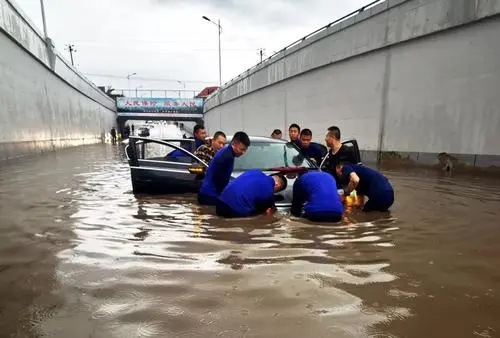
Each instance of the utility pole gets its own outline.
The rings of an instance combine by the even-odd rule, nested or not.
[[[74,66],[73,53],[73,52],[77,52],[77,50],[76,50],[74,45],[72,44],[68,44],[67,47],[68,52],[69,50],[72,66]]]
[[[258,50],[260,57],[260,62],[264,61],[263,60],[263,57],[265,49],[263,48],[259,48]]]

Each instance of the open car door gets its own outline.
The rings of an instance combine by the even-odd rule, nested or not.
[[[333,163],[333,161],[346,162],[354,164],[358,164],[362,165],[360,152],[357,141],[354,139],[350,139],[342,142],[343,148],[344,148],[339,158],[332,160],[329,155],[325,156],[323,160],[319,166],[319,169],[323,171],[329,172],[335,177],[338,189],[340,189],[347,184],[345,178],[337,176],[335,169],[337,163]]]
[[[361,157],[357,141],[354,139],[350,139],[342,142],[343,148],[342,154],[339,162],[346,162],[354,164],[362,164]],[[323,159],[319,166],[320,170],[331,170],[333,163],[330,163],[330,157],[328,153]]]
[[[188,139],[166,139],[162,140],[139,137],[130,137],[129,142],[125,150],[131,172],[132,185],[134,193],[163,194],[177,194],[182,193],[197,192],[201,185],[207,165],[200,159],[188,150],[194,147],[194,140]]]
[[[361,157],[360,152],[357,141],[354,139],[348,139],[350,140],[343,141],[342,144],[345,148],[347,153],[350,155],[349,157],[354,160],[355,164],[361,164]]]

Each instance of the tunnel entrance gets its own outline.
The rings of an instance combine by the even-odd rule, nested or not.
[[[186,99],[182,98],[149,98],[147,99],[141,98],[117,97],[117,129],[119,133],[123,134],[127,120],[156,121],[193,122],[197,124],[203,124],[203,99],[199,98]]]

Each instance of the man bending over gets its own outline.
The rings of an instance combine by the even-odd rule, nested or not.
[[[344,210],[342,203],[338,194],[336,182],[332,175],[325,172],[315,171],[311,171],[303,174],[296,179],[293,188],[293,196],[291,212],[294,216],[299,217],[301,216],[313,222],[337,222],[341,220]]]
[[[337,175],[342,176],[349,182],[345,190],[345,196],[348,196],[355,188],[358,195],[367,196],[369,199],[367,203],[363,206],[363,211],[387,211],[392,205],[394,201],[394,191],[388,179],[379,172],[370,168],[354,164],[338,164],[336,168]]]
[[[221,194],[216,205],[216,214],[223,217],[247,217],[263,213],[270,208],[274,208],[274,193],[278,192],[286,188],[287,184],[287,180],[281,175],[277,175],[269,176],[264,174],[261,170],[256,169],[249,170],[239,176],[227,185]]]

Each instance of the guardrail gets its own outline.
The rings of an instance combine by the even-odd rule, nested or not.
[[[173,97],[182,98],[193,98],[202,90],[188,89],[152,89],[140,88],[134,89],[113,89],[113,94],[120,94],[126,97],[145,98],[175,98]],[[155,93],[157,95],[152,95]]]
[[[277,52],[275,53],[251,67],[223,85],[222,88],[232,83],[239,80],[239,78],[245,75],[252,70],[256,68],[260,65],[274,58],[309,38],[315,36],[319,33],[331,27],[331,26],[339,24],[356,15],[381,3],[388,1],[389,0],[375,0],[360,8],[320,28],[297,40],[286,46]],[[213,93],[217,93],[217,91]],[[212,95],[208,96],[211,97]]]

